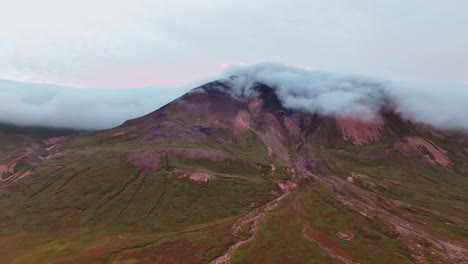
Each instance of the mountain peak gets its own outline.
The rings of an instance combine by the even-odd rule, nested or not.
[[[378,263],[390,259],[395,263],[406,263],[424,258],[442,262],[464,263],[468,257],[465,230],[467,215],[464,205],[468,172],[468,137],[465,133],[434,130],[431,126],[409,121],[391,107],[378,108],[378,119],[360,118],[355,113],[328,112],[308,104],[338,103],[293,88],[289,89],[258,81],[240,90],[232,80],[219,80],[199,87],[146,116],[131,120],[114,129],[75,136],[43,139],[12,151],[5,142],[12,142],[9,137],[4,140],[5,159],[0,161],[2,191],[0,197],[0,223],[11,232],[0,239],[0,253],[9,257],[13,249],[46,259],[45,251],[55,260],[67,262],[83,258],[92,262],[173,262],[176,256],[193,263],[223,263],[230,260],[238,262],[303,263],[322,255],[318,261],[335,259],[347,263]],[[85,246],[82,242],[83,237],[93,241]]]

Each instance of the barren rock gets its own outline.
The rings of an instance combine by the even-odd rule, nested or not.
[[[187,179],[190,181],[196,182],[199,183],[207,183],[215,180],[218,178],[215,176],[207,173],[201,172],[187,172],[178,177],[180,178],[178,179]]]
[[[337,237],[344,240],[351,241],[354,239],[354,235],[352,234],[348,234],[340,232],[338,234],[337,232]]]

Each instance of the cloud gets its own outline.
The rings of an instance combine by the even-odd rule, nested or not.
[[[6,122],[21,125],[33,125],[87,129],[104,129],[114,127],[129,119],[135,118],[151,112],[180,96],[198,84],[197,82],[185,86],[160,88],[118,89],[81,89],[42,84],[34,84],[5,81],[0,81],[0,101],[1,105],[0,122]]]
[[[255,96],[256,92],[252,88],[256,81],[274,88],[283,106],[296,110],[332,116],[349,116],[367,120],[379,118],[379,112],[382,108],[391,104],[393,108],[405,118],[443,129],[468,129],[468,108],[465,104],[468,100],[468,85],[453,83],[431,82],[407,82],[386,80],[381,78],[350,74],[339,74],[305,70],[305,69],[270,63],[265,63],[247,66],[232,66],[224,72],[225,81],[229,82],[233,87],[236,95]]]
[[[271,63],[231,66],[218,78],[230,83],[236,96],[255,96],[256,92],[252,87],[255,82],[260,82],[274,88],[283,105],[291,109],[330,116],[348,116],[370,121],[379,117],[379,111],[390,103],[393,108],[405,118],[443,129],[468,129],[468,108],[465,104],[468,100],[468,85],[452,83],[396,81],[373,77],[353,74],[341,74],[308,70],[301,68]],[[34,84],[5,81],[0,81],[0,102],[2,106],[0,113],[0,122],[9,122],[26,125],[35,125],[89,129],[104,129],[116,126],[129,119],[140,117],[157,109],[196,87],[217,78],[209,78],[178,87],[143,88],[135,89],[81,89],[42,84]]]

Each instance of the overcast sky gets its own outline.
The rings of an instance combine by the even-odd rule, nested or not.
[[[83,87],[128,87],[181,85],[194,80],[217,75],[226,65],[272,61],[300,67],[327,71],[359,73],[397,79],[434,80],[457,82],[468,82],[468,1],[462,0],[293,0],[289,1],[265,0],[203,0],[193,1],[171,0],[94,0],[67,1],[60,0],[0,0],[0,79],[34,82],[42,82]]]

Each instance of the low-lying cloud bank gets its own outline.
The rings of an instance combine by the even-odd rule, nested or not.
[[[418,82],[402,82],[385,80],[378,78],[346,74],[335,74],[301,69],[278,64],[265,63],[254,65],[228,68],[220,77],[233,84],[236,95],[254,95],[255,91],[251,87],[257,81],[275,88],[284,106],[289,108],[332,116],[343,115],[368,120],[378,117],[379,110],[390,102],[396,111],[411,120],[417,121],[443,129],[468,129],[468,86],[463,84]],[[104,129],[114,127],[129,119],[139,117],[155,110],[199,85],[213,78],[180,87],[134,89],[80,89],[38,84],[19,83],[7,81],[0,81],[0,122],[8,122],[21,125],[34,125],[88,129]],[[230,75],[237,78],[230,79]]]
[[[430,125],[440,129],[468,129],[468,85],[452,83],[418,82],[405,82],[385,80],[379,78],[346,74],[335,74],[301,69],[273,63],[265,63],[249,66],[234,66],[224,71],[224,78],[234,86],[236,95],[255,95],[255,91],[251,88],[256,81],[274,88],[284,106],[293,109],[333,116],[348,116],[368,120],[378,118],[379,110],[390,103],[393,108],[405,118]]]
[[[21,125],[34,125],[96,130],[115,127],[127,120],[141,116],[151,112],[185,93],[191,89],[193,85],[181,87],[128,89],[82,89],[40,84],[34,84],[0,81],[0,122],[6,122]]]

